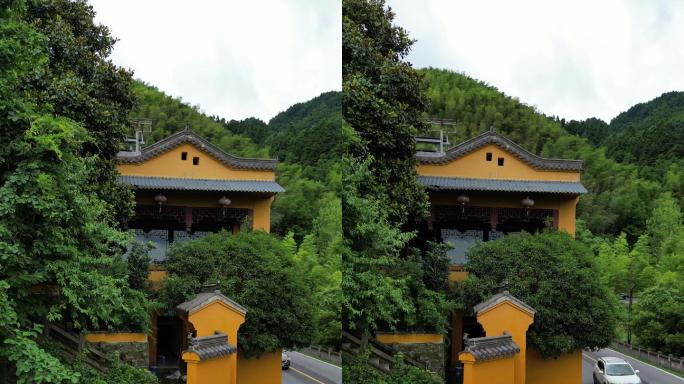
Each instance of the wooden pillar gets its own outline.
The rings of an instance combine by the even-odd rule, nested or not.
[[[451,339],[451,362],[452,364],[458,361],[458,357],[459,353],[463,350],[463,311],[453,311],[451,317],[452,336]]]
[[[490,207],[490,222],[491,230],[494,231],[496,230],[496,227],[498,223],[498,210],[496,207],[492,207],[491,209]]]
[[[185,207],[185,221],[186,231],[190,232],[192,228],[193,218],[193,208],[191,207]]]

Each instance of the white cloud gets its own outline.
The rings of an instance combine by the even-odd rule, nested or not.
[[[119,39],[111,57],[115,64],[134,70],[136,77],[159,88],[169,94],[201,108],[206,113],[232,119],[241,119],[254,116],[266,120],[295,103],[308,100],[328,90],[341,90],[341,0],[311,1],[307,0],[229,1],[196,0],[191,2],[179,0],[88,0],[97,13],[96,21],[109,27],[113,35]]]
[[[609,120],[636,103],[647,101],[667,91],[684,90],[684,1],[594,0],[555,1],[541,0],[433,0],[429,1],[388,0],[397,15],[395,22],[409,31],[411,37],[418,40],[408,58],[417,68],[430,66],[455,70],[484,81],[530,105],[536,105],[543,113],[567,118],[582,119],[594,116]]]

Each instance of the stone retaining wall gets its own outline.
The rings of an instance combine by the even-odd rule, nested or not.
[[[117,342],[113,343],[107,342],[93,342],[95,343],[88,342],[88,344],[100,349],[105,353],[109,354],[118,352],[121,360],[137,367],[147,369],[149,366],[149,359],[148,342]]]

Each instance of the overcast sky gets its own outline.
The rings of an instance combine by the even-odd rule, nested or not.
[[[262,0],[258,1],[236,0],[227,1],[209,0],[88,0],[97,13],[96,21],[109,27],[118,40],[111,59],[118,65],[134,70],[135,77],[153,85],[169,94],[201,108],[206,113],[232,119],[241,119],[254,116],[267,121],[279,112],[298,102],[306,101],[326,91],[341,89],[341,0]]]
[[[417,40],[409,59],[417,68],[429,66],[452,69],[488,83],[549,115],[556,115],[566,118],[582,119],[594,116],[609,120],[636,103],[647,101],[665,92],[675,90],[684,91],[684,0],[599,0],[533,1],[523,0],[479,1],[436,0],[426,1],[404,0],[387,0],[397,15],[395,22],[407,29],[411,37]]]

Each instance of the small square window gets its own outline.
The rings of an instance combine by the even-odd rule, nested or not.
[[[193,165],[198,165],[199,163],[199,157],[193,157]]]
[[[492,154],[491,152],[487,152],[486,155],[486,161],[492,161]]]
[[[499,157],[498,160],[498,166],[504,166],[504,159],[503,157]]]
[[[183,161],[187,160],[187,152],[181,152],[181,160],[185,160]]]

